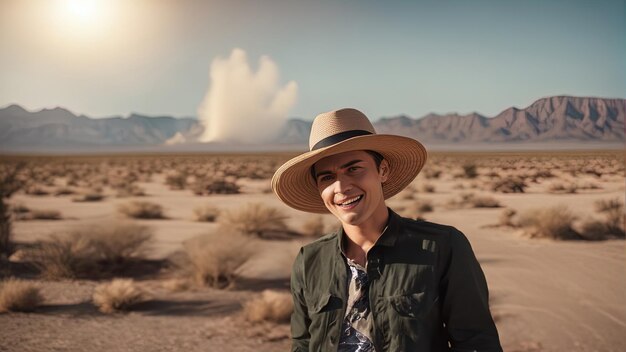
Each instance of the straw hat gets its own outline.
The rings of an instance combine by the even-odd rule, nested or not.
[[[311,174],[311,167],[318,161],[326,157],[344,152],[360,150],[372,150],[381,154],[388,162],[390,166],[390,172],[386,182],[382,186],[385,199],[395,195],[407,186],[417,175],[425,163],[427,156],[424,146],[419,142],[411,138],[394,135],[377,134],[368,118],[360,111],[350,108],[319,114],[313,122],[309,140],[309,151],[286,162],[275,173],[272,179],[272,189],[283,202],[293,208],[311,213],[327,213],[328,211],[321,198],[316,183]]]

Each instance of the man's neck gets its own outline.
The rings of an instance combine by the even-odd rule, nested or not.
[[[345,241],[345,248],[346,254],[351,258],[353,253],[357,258],[365,256],[369,250],[376,242],[383,232],[387,224],[389,217],[388,210],[385,205],[384,211],[380,210],[373,216],[371,220],[358,225],[343,224],[343,229],[346,236]],[[362,252],[360,256],[358,252]]]

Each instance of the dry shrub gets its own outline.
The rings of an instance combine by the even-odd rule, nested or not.
[[[307,218],[301,226],[303,235],[309,237],[322,237],[325,233],[325,225],[324,220],[321,216],[317,215],[315,216],[311,216]]]
[[[525,233],[532,238],[547,238],[561,240],[581,239],[581,236],[573,228],[573,223],[577,217],[565,206],[555,206],[550,208],[538,209],[533,209],[521,214],[519,220],[519,225],[525,229]]]
[[[495,208],[501,206],[499,202],[494,198],[490,196],[478,196],[473,193],[463,193],[457,198],[451,200],[447,203],[449,207],[454,208]]]
[[[234,181],[222,179],[213,180],[197,179],[191,188],[195,195],[199,195],[222,194],[236,194],[240,193],[240,188]]]
[[[62,217],[60,212],[56,210],[50,210],[34,209],[25,215],[20,217],[20,219],[25,220],[60,220]]]
[[[420,188],[419,188],[421,192],[428,193],[435,193],[436,189],[434,185],[429,183],[423,183]]]
[[[613,199],[595,201],[594,206],[596,211],[600,213],[605,217],[604,221],[596,220],[587,220],[582,226],[582,231],[581,235],[587,239],[594,240],[601,240],[611,238],[625,238],[626,236],[624,225],[624,204],[617,198]]]
[[[276,323],[284,323],[288,322],[293,311],[293,303],[290,293],[272,290],[264,290],[261,294],[261,296],[245,302],[243,306],[243,312],[244,316],[247,321],[255,323],[264,321],[268,321]]]
[[[477,168],[475,164],[471,163],[467,163],[467,164],[462,165],[463,173],[464,177],[472,179],[477,177],[478,175]]]
[[[220,212],[219,208],[209,204],[204,204],[206,205],[199,206],[194,209],[194,216],[197,221],[208,222],[214,222],[217,218],[219,216]]]
[[[433,212],[434,208],[431,201],[426,199],[420,199],[422,200],[417,200],[409,204],[401,211],[401,215],[408,218],[417,219],[423,219],[423,214],[429,212]]]
[[[104,199],[104,195],[102,193],[96,192],[89,192],[84,194],[83,194],[73,197],[72,200],[74,202],[95,202],[100,201]]]
[[[28,312],[32,311],[43,303],[44,299],[40,292],[39,288],[30,282],[14,278],[10,278],[0,283],[0,312],[5,311],[13,311]]]
[[[514,227],[517,225],[516,224],[513,219],[514,217],[517,213],[514,209],[509,208],[505,208],[502,212],[499,217],[499,220],[498,225],[503,226],[507,226]]]
[[[116,190],[116,196],[120,198],[125,197],[141,197],[146,195],[145,190],[137,185],[133,183],[127,183],[119,185],[115,188]]]
[[[89,275],[100,275],[106,273],[118,272],[122,270],[134,259],[142,255],[152,237],[152,230],[145,226],[127,223],[123,223],[110,226],[84,226],[76,228],[63,235],[53,235],[50,241],[39,242],[35,247],[27,252],[26,256],[40,271],[42,276],[53,279],[81,277]]]
[[[232,210],[227,212],[220,216],[219,221],[221,227],[230,230],[246,235],[256,236],[260,238],[279,233],[285,233],[289,232],[286,222],[287,216],[283,212],[276,208],[265,205],[261,203],[249,203],[237,210]]]
[[[566,183],[562,182],[552,182],[548,187],[547,189],[549,193],[576,193],[578,188],[578,187],[575,183],[567,182]]]
[[[232,288],[239,277],[239,271],[244,264],[249,260],[254,252],[252,245],[249,239],[242,235],[232,232],[220,232],[212,234],[199,236],[186,241],[183,245],[183,251],[178,257],[172,258],[172,262],[179,270],[183,274],[192,278],[199,285],[207,285],[214,288]]]
[[[509,176],[495,181],[491,184],[491,190],[496,192],[507,193],[524,193],[525,189],[527,186],[523,179],[519,177],[513,176]]]
[[[72,188],[66,187],[58,187],[54,192],[54,196],[60,196],[71,195],[75,193],[75,192]]]
[[[167,175],[166,174],[165,180],[165,184],[172,190],[181,190],[185,188],[187,184],[187,175],[183,173],[175,172]]]
[[[152,202],[144,201],[132,201],[125,204],[120,204],[118,207],[118,211],[123,214],[131,218],[142,219],[164,219],[163,209],[161,205]]]
[[[101,284],[95,288],[93,296],[93,302],[99,309],[102,313],[112,313],[122,311],[130,310],[132,306],[145,300],[146,296],[144,292],[136,285],[132,279],[115,279],[110,282]]]

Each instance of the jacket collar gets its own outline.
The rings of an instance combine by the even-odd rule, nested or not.
[[[389,216],[386,228],[383,233],[376,242],[375,246],[381,245],[382,246],[391,247],[395,245],[399,233],[401,218],[399,215],[389,208],[387,208]],[[336,243],[337,249],[339,254],[343,252],[343,239],[345,235],[344,231],[341,225],[336,239]]]

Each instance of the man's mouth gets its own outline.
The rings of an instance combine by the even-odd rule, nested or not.
[[[359,196],[348,198],[341,202],[337,202],[336,204],[341,207],[344,208],[351,208],[357,205],[359,201],[363,198],[363,195],[359,195]]]

